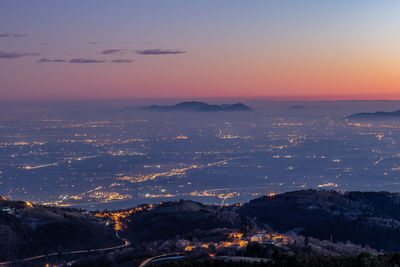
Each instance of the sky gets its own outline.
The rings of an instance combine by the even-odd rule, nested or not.
[[[66,1],[42,0],[2,0],[0,4],[0,100],[17,100],[167,98],[232,97],[311,100],[322,99],[400,99],[400,0],[339,0],[331,1],[309,0],[262,0],[213,0],[192,1],[182,0],[148,0],[144,1],[128,0],[70,0]]]

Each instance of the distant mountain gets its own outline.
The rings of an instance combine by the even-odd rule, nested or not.
[[[184,102],[176,104],[177,105],[168,106],[152,105],[147,107],[143,107],[143,109],[154,111],[181,111],[202,112],[234,112],[253,111],[253,109],[247,106],[242,103],[230,104],[219,104],[221,105],[213,104],[209,104],[202,102],[193,101],[191,102]],[[123,109],[123,111],[134,109],[136,108],[128,106]]]
[[[350,115],[345,118],[350,119],[377,119],[396,118],[400,118],[400,110],[396,110],[398,111],[388,112],[382,112],[382,111],[371,113],[358,113]]]
[[[291,107],[289,108],[291,109],[305,109],[305,107],[300,105],[295,105]]]

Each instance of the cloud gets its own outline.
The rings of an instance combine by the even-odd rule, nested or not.
[[[67,62],[72,63],[99,63],[108,62],[105,60],[88,59],[82,58],[78,58],[69,60],[61,59],[57,59],[41,58],[41,59],[36,62],[39,63],[63,63]],[[113,63],[118,63],[122,64],[131,63],[135,62],[135,60],[127,59],[114,59],[116,60],[107,61]]]
[[[41,54],[39,53],[28,53],[12,52],[8,52],[0,51],[0,59],[11,59],[23,57],[28,56],[36,56]]]
[[[11,37],[25,37],[29,35],[27,34],[16,34],[2,33],[4,34],[0,34],[0,38]]]
[[[95,45],[106,44],[103,42],[92,41],[87,43],[90,45]]]
[[[186,51],[180,50],[174,50],[156,49],[146,49],[144,50],[136,50],[137,55],[138,54],[145,55],[173,55],[186,53]]]
[[[75,58],[77,59],[72,59],[68,61],[71,63],[102,63],[106,61],[104,60],[88,59],[82,58]]]
[[[131,63],[135,62],[135,60],[125,59],[117,59],[115,60],[110,61],[113,63]]]
[[[107,50],[103,50],[101,53],[105,55],[109,55],[123,52],[124,51],[126,50],[122,49],[109,49]]]
[[[28,34],[13,34],[13,37],[24,37],[28,36]]]
[[[57,63],[66,62],[66,60],[62,59],[54,59],[42,58],[37,62],[40,63]]]

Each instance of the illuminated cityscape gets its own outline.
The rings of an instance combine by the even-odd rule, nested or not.
[[[90,118],[85,115],[65,115],[52,116],[45,119],[33,115],[1,119],[1,131],[0,194],[10,199],[22,199],[47,205],[70,206],[93,209],[102,208],[125,208],[144,203],[154,203],[179,199],[191,199],[207,203],[228,204],[247,201],[259,196],[301,189],[372,190],[396,191],[400,185],[398,144],[399,140],[400,123],[378,120],[369,122],[346,120],[345,116],[357,110],[351,102],[308,103],[308,108],[294,113],[286,102],[253,103],[256,110],[249,118],[248,113],[239,113],[234,116],[228,114],[164,113],[145,111],[120,112],[100,115]],[[334,110],[335,105],[343,107],[339,112]],[[370,106],[361,103],[359,109]],[[270,116],[271,112],[279,115]]]

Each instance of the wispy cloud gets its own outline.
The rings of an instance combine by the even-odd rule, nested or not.
[[[12,52],[8,52],[0,51],[0,59],[12,59],[19,58],[27,56],[36,56],[41,54],[39,53],[30,53]]]
[[[59,63],[66,62],[66,60],[62,59],[53,59],[43,58],[39,60],[38,63]]]
[[[14,34],[6,33],[2,33],[1,35],[0,33],[0,38],[11,37],[25,37],[29,35],[27,34]]]
[[[142,55],[173,55],[186,53],[186,51],[180,50],[176,50],[158,49],[147,49],[143,50],[136,50],[136,53]]]
[[[13,37],[26,37],[29,35],[27,34],[13,34]]]
[[[69,63],[102,63],[106,61],[104,60],[91,59],[79,58],[75,58],[77,59],[73,59],[69,60]]]
[[[110,55],[124,52],[126,50],[124,49],[110,49],[106,50],[103,50],[101,53],[105,55]]]
[[[117,59],[109,61],[104,60],[92,59],[78,58],[69,60],[63,59],[57,59],[41,58],[41,59],[36,62],[39,63],[101,63],[105,62],[126,64],[127,63],[131,63],[135,62],[135,60],[127,59]]]
[[[117,59],[115,60],[110,61],[113,63],[131,63],[135,62],[135,60],[127,59]]]

